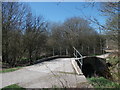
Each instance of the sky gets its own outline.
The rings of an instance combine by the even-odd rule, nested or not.
[[[81,17],[86,19],[90,17],[93,18],[93,17],[98,19],[98,20],[101,24],[105,24],[106,17],[102,16],[99,10],[98,10],[100,7],[100,3],[98,2],[97,1],[94,7],[92,7],[91,8],[90,3],[84,2],[29,2],[28,4],[30,5],[33,15],[39,16],[43,16],[45,19],[46,20],[52,22],[64,22],[67,18],[76,17]],[[93,24],[90,25],[94,26],[95,29],[97,27]]]

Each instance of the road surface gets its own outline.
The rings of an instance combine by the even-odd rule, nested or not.
[[[13,72],[5,73],[0,74],[0,77],[2,77],[2,85],[0,87],[2,88],[9,85],[13,84],[17,84],[22,87],[27,88],[47,88],[58,87],[62,88],[66,87],[70,88],[70,87],[74,88],[79,87],[91,87],[88,83],[84,75],[82,74],[83,75],[78,75],[76,74],[72,64],[71,61],[75,59],[73,58],[58,58],[60,59],[55,59],[50,61],[46,61],[41,63],[30,66],[24,67],[21,69]]]

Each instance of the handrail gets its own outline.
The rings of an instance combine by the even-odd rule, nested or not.
[[[80,56],[83,57],[78,50],[74,47],[73,47]]]
[[[78,50],[74,47],[73,46],[74,52],[73,54],[80,64],[81,65],[81,69],[82,69],[83,61],[83,57]],[[79,57],[79,59],[77,55],[81,56]],[[82,60],[79,60],[80,59]]]

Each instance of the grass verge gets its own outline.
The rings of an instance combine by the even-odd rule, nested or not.
[[[12,84],[12,85],[7,86],[1,89],[2,90],[9,90],[7,89],[16,90],[26,90],[26,89],[21,87],[16,84]]]
[[[91,77],[93,78],[88,78],[88,80],[90,83],[90,85],[91,83],[93,87],[96,88],[120,88],[120,84],[116,83],[104,78],[105,77]]]
[[[4,69],[0,71],[0,73],[12,72],[17,70],[23,67],[16,67],[14,68]]]

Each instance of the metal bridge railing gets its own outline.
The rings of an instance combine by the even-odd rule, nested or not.
[[[82,70],[83,61],[83,57],[78,50],[74,47],[73,46],[74,51],[73,55],[74,55],[76,59],[79,63]]]

